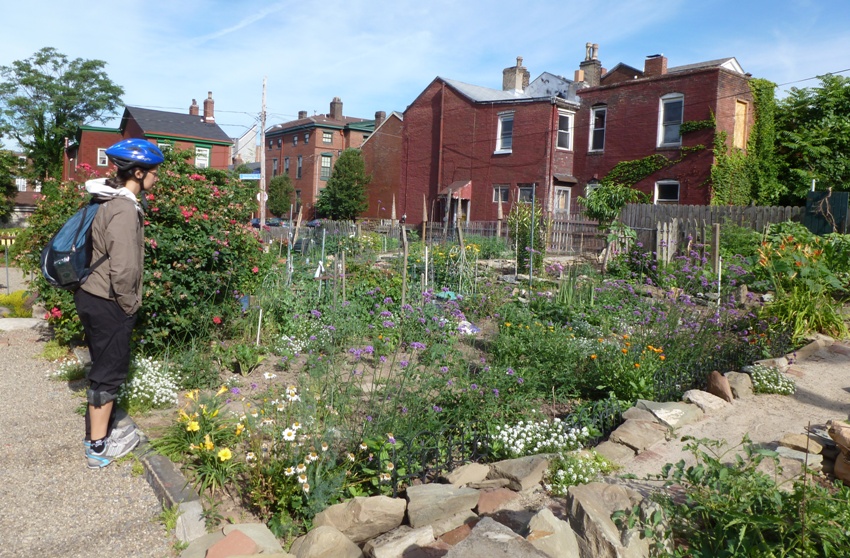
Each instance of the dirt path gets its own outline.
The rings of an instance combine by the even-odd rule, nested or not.
[[[771,448],[786,433],[804,433],[809,423],[822,425],[829,419],[847,420],[850,409],[850,342],[845,341],[832,344],[792,364],[786,374],[796,382],[797,390],[793,396],[759,395],[744,400],[736,399],[732,405],[723,410],[713,412],[698,422],[677,429],[672,440],[657,445],[639,455],[622,469],[621,474],[633,474],[640,478],[648,474],[657,474],[665,464],[677,462],[682,459],[689,463],[693,461],[691,454],[683,450],[682,436],[728,441],[732,445],[739,444],[745,434],[754,442]]]

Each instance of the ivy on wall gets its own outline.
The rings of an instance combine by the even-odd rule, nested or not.
[[[775,153],[775,125],[774,118],[776,107],[774,95],[775,84],[763,79],[752,79],[749,84],[754,98],[755,123],[751,130],[746,152],[738,149],[729,149],[727,143],[727,134],[723,132],[716,132],[713,147],[715,161],[711,171],[712,194],[711,205],[746,205],[754,201],[762,205],[770,205],[777,202],[786,189],[778,182],[778,169]]]

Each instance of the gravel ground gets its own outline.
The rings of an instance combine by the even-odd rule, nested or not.
[[[91,470],[86,467],[82,442],[84,431],[83,418],[75,412],[84,399],[66,382],[51,380],[46,376],[55,367],[38,357],[47,338],[37,330],[24,329],[12,331],[0,331],[0,392],[7,394],[5,406],[0,406],[0,503],[0,533],[4,542],[0,546],[0,557],[39,556],[87,557],[93,554],[128,557],[174,557],[173,538],[158,520],[162,508],[144,477],[133,473],[133,458],[100,470]],[[5,268],[0,268],[0,282],[5,293]],[[24,287],[10,280],[12,291]]]

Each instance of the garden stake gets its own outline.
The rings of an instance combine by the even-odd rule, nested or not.
[[[256,339],[256,346],[259,346],[260,340],[261,327],[263,310],[261,305],[260,307],[258,322],[258,329]]]
[[[719,308],[721,301],[720,295],[721,291],[722,266],[722,256],[719,256],[718,259],[718,297],[717,304]]]
[[[408,278],[407,268],[408,264],[409,250],[405,226],[401,225],[401,232],[403,248],[403,256],[402,291],[401,306],[404,307],[406,303],[406,298]]]
[[[342,284],[342,293],[343,303],[346,299],[346,270],[345,255],[345,251],[341,255],[342,276],[341,280]]]

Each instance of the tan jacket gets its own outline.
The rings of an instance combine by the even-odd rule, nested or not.
[[[128,316],[135,314],[141,306],[143,277],[144,247],[144,224],[143,217],[132,200],[120,196],[103,203],[92,223],[92,263],[97,262],[105,253],[109,258],[93,269],[90,275],[80,288],[95,296],[115,300]]]

